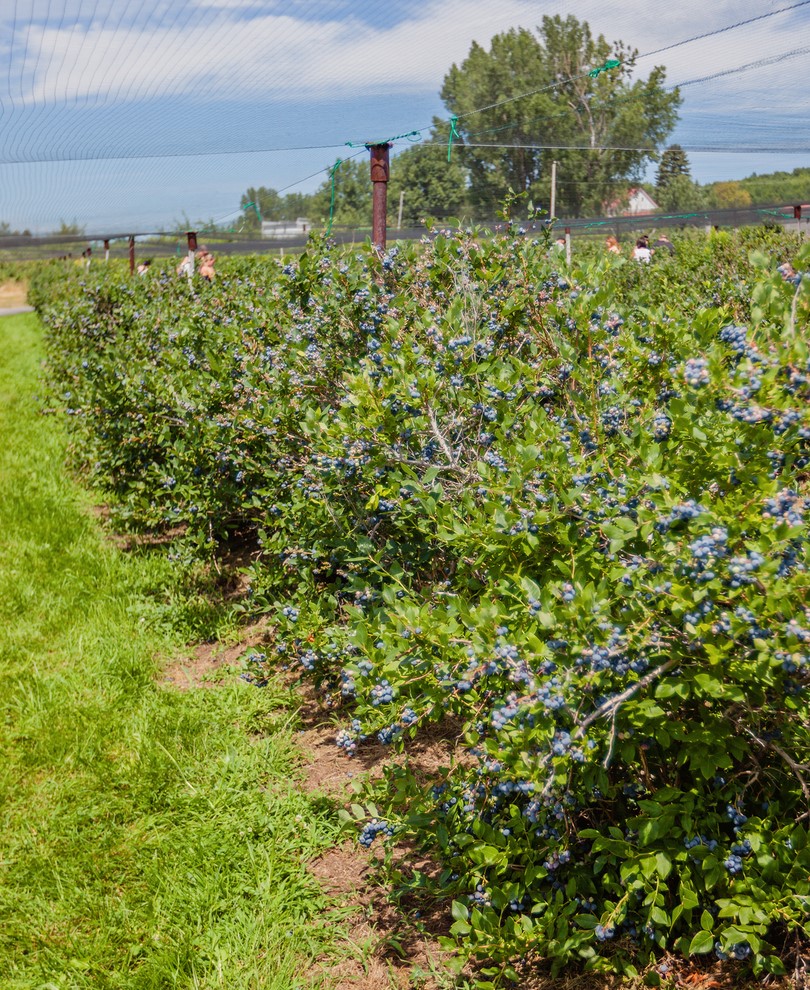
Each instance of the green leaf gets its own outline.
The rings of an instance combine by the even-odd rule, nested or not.
[[[466,905],[460,901],[454,900],[451,906],[451,913],[453,918],[457,921],[466,922],[469,918],[469,911]]]
[[[658,852],[655,857],[657,871],[660,877],[664,879],[668,876],[672,868],[672,863],[669,857],[664,852]]]
[[[692,939],[689,946],[689,954],[704,954],[712,951],[714,944],[714,938],[711,932],[703,930],[697,933]]]

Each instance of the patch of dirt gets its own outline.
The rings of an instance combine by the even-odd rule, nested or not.
[[[221,684],[228,671],[247,650],[261,646],[270,638],[272,628],[267,618],[263,618],[252,625],[245,628],[239,642],[230,645],[219,643],[203,643],[198,645],[190,656],[177,658],[163,666],[163,682],[180,690],[215,687]]]
[[[329,850],[310,865],[311,872],[339,907],[354,908],[352,945],[356,950],[337,962],[330,960],[317,966],[313,976],[324,979],[330,990],[385,990],[418,986],[424,990],[438,990],[439,984],[433,974],[441,971],[443,954],[434,937],[447,932],[452,921],[448,902],[436,901],[425,902],[408,893],[396,903],[389,897],[382,871],[382,846],[378,843],[367,849],[351,838],[342,845]],[[354,798],[354,784],[361,779],[381,779],[387,765],[406,763],[418,779],[434,781],[441,768],[451,764],[457,734],[451,726],[437,727],[418,741],[409,743],[405,754],[396,754],[390,746],[366,742],[360,745],[355,756],[349,757],[334,744],[337,728],[310,688],[302,688],[305,700],[300,713],[303,726],[296,739],[304,755],[302,785],[307,791],[323,794],[347,806]],[[435,877],[440,868],[406,843],[398,843],[393,852],[393,870],[406,880],[417,872]]]
[[[28,288],[28,283],[24,281],[17,281],[13,280],[0,284],[0,309],[24,307],[28,304],[27,296]]]
[[[302,727],[295,741],[304,754],[304,788],[310,792],[319,792],[344,801],[350,801],[353,781],[359,777],[377,779],[382,778],[386,765],[408,763],[409,772],[420,782],[434,784],[444,768],[462,757],[456,745],[459,735],[459,728],[448,719],[444,723],[421,728],[418,739],[408,742],[405,753],[398,754],[389,746],[368,740],[360,744],[355,755],[349,758],[335,743],[338,725],[319,702],[312,687],[304,683],[295,686],[304,700],[298,716]]]
[[[331,990],[385,990],[418,986],[426,990],[436,990],[438,985],[430,974],[440,968],[441,952],[428,932],[430,928],[417,913],[409,916],[389,901],[385,887],[376,877],[380,862],[373,850],[367,850],[350,840],[341,846],[329,850],[309,867],[326,892],[334,898],[337,906],[355,908],[349,951],[345,959],[320,963],[314,975],[323,976]],[[446,932],[446,921],[439,930]],[[442,905],[442,914],[448,914]]]

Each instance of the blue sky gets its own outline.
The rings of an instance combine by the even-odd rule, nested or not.
[[[3,0],[0,10],[0,120],[0,220],[41,232],[75,219],[94,232],[171,228],[185,216],[195,220],[236,214],[241,192],[256,184],[311,192],[335,159],[350,153],[344,142],[380,139],[429,125],[434,115],[446,114],[438,95],[446,69],[465,58],[473,39],[486,46],[494,34],[516,26],[535,27],[544,14],[574,14],[610,40],[621,39],[644,52],[790,5],[789,0],[717,0],[711,5],[688,0],[663,6],[644,0],[583,0],[575,6],[538,0],[393,0],[387,3],[344,0],[131,0]],[[713,148],[689,153],[694,177],[703,182],[810,165],[804,131],[810,105],[810,80],[804,69],[810,54],[810,4],[637,62],[642,77],[656,64],[667,65],[667,84],[684,83],[757,62],[769,63],[683,88],[682,120],[672,138],[688,148]]]

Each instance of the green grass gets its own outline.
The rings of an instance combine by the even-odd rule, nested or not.
[[[281,689],[260,691],[234,678],[223,688],[179,692],[160,686],[155,658],[179,647],[166,619],[165,601],[176,577],[164,556],[122,554],[103,539],[84,492],[63,470],[65,442],[58,421],[38,415],[34,395],[41,352],[35,316],[0,319],[0,811],[0,986],[6,990],[225,988],[231,990],[309,986],[310,961],[328,950],[336,929],[325,899],[307,873],[305,863],[334,840],[336,825],[328,810],[304,795],[296,784],[287,695]]]

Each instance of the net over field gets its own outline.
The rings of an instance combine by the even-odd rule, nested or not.
[[[496,5],[480,0],[277,2],[249,0],[143,0],[129,5],[105,0],[7,0],[0,13],[0,232],[126,234],[204,227],[259,235],[259,221],[285,220],[298,203],[310,222],[363,227],[363,187],[350,211],[348,184],[368,173],[366,143],[392,142],[391,214],[396,217],[400,193],[406,214],[453,212],[453,195],[436,194],[442,182],[475,184],[477,172],[504,170],[500,186],[464,205],[474,219],[490,220],[502,188],[524,185],[546,207],[552,161],[558,161],[558,212],[582,216],[601,212],[610,162],[624,161],[627,180],[654,182],[661,151],[676,142],[688,156],[691,179],[703,184],[810,165],[806,123],[810,100],[806,63],[810,50],[810,1],[658,4],[583,0],[572,13],[590,29],[593,46],[580,45],[578,59],[569,57],[570,36],[543,29],[559,12],[551,1],[507,0]],[[658,102],[672,96],[672,120],[640,135],[625,123],[641,89],[655,82]],[[483,54],[510,32],[514,43],[491,79],[474,78],[473,45]],[[531,47],[520,49],[527,33],[542,44],[548,72],[538,74]],[[246,194],[264,189],[277,192],[284,209]],[[410,155],[408,175],[396,186],[399,155]],[[434,201],[418,199],[427,183]],[[597,126],[606,113],[613,124]]]

